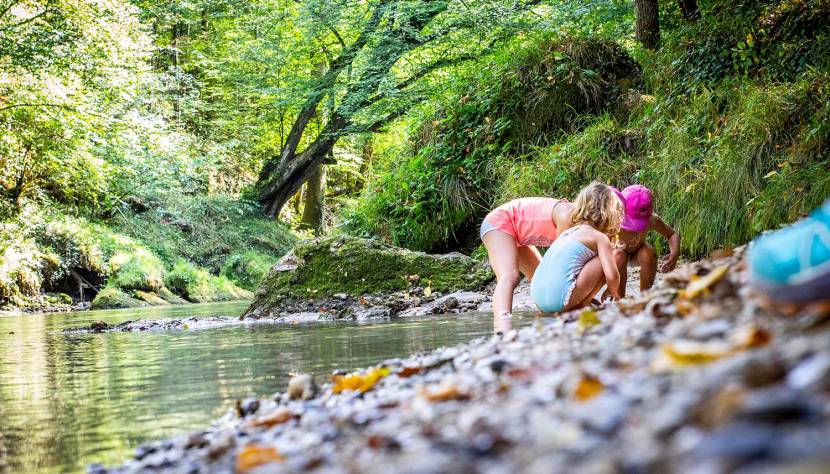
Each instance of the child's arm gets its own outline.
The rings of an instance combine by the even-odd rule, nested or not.
[[[668,240],[670,250],[669,254],[660,267],[660,272],[667,272],[672,271],[675,267],[680,254],[680,249],[681,239],[679,234],[670,226],[663,221],[657,214],[653,214],[650,225],[650,228],[658,232]]]
[[[596,241],[598,254],[604,275],[605,275],[608,291],[615,299],[620,299],[620,274],[615,261],[613,248],[608,236],[597,231],[597,237]]]

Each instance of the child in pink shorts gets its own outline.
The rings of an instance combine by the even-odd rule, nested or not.
[[[540,197],[530,197],[510,201],[491,211],[484,219],[481,226],[481,238],[488,252],[489,260],[497,279],[497,283],[493,298],[493,312],[496,317],[510,317],[512,309],[513,293],[520,280],[520,272],[530,281],[542,258],[536,246],[548,247],[553,243],[559,233],[572,226],[573,205],[568,200]]]

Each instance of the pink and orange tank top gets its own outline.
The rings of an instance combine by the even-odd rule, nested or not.
[[[511,235],[516,239],[517,245],[529,245],[546,247],[550,246],[557,236],[557,230],[553,220],[553,210],[560,199],[537,197],[530,197],[513,200],[503,204],[490,212],[485,219],[497,229]]]

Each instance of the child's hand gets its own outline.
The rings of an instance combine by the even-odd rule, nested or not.
[[[675,269],[677,263],[678,257],[677,255],[671,254],[664,259],[660,265],[660,272],[665,273],[669,272]]]

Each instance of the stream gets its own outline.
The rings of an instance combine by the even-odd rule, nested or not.
[[[321,382],[335,369],[352,370],[369,366],[388,358],[399,357],[492,334],[492,315],[473,313],[363,323],[347,322],[238,326],[228,326],[204,330],[125,333],[62,333],[65,328],[84,326],[99,320],[114,324],[128,320],[201,316],[237,316],[248,306],[244,302],[122,310],[0,317],[0,473],[37,473],[82,472],[89,463],[117,464],[130,456],[139,444],[205,428],[234,405],[235,400],[253,396],[265,396],[284,390],[290,373],[310,372]],[[516,317],[516,327],[531,323],[532,316]]]

